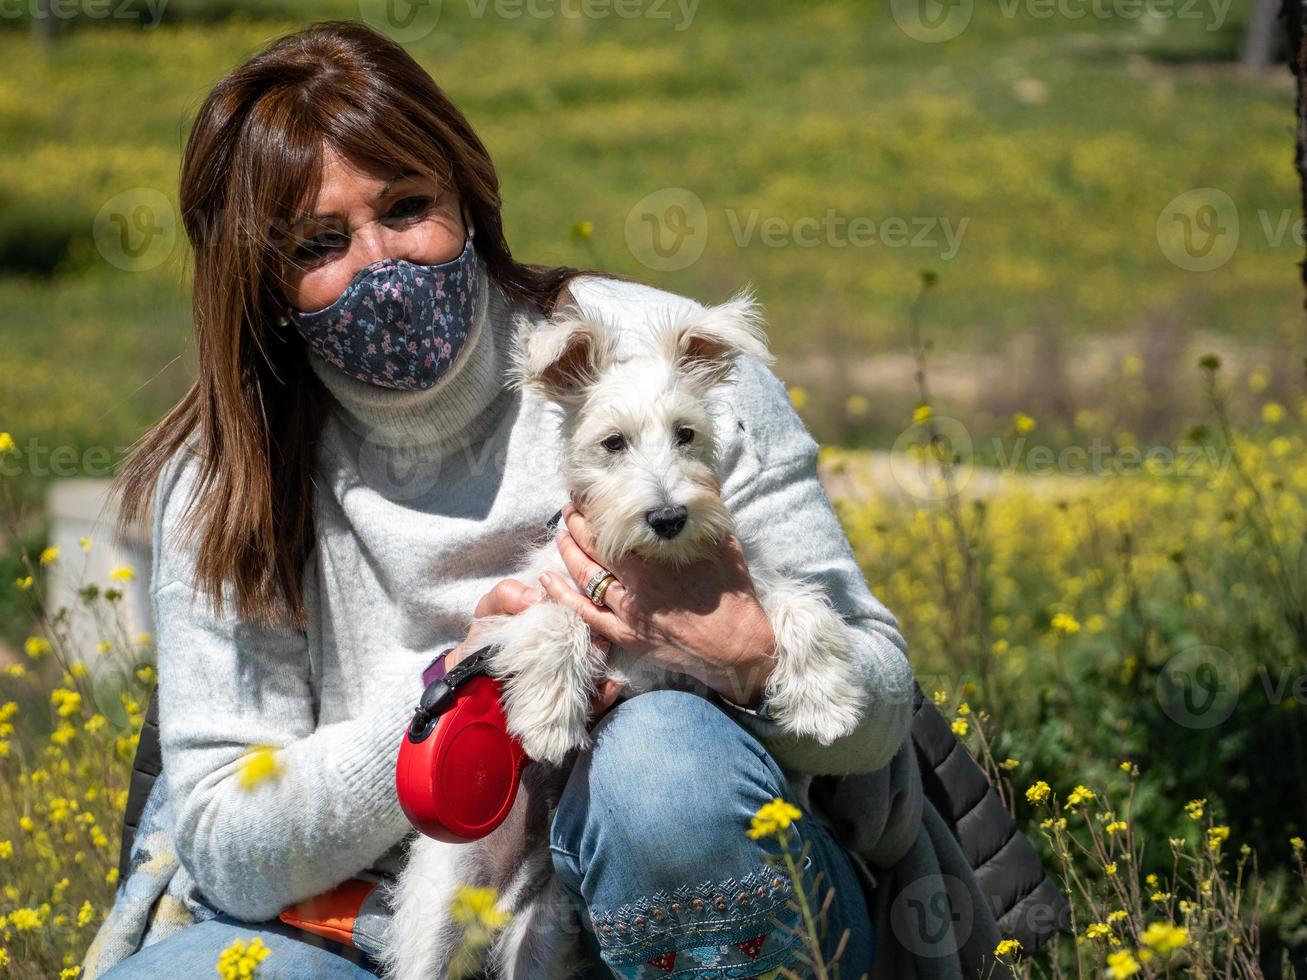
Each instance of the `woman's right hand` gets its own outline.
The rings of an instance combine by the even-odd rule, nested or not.
[[[515,579],[505,578],[496,583],[492,589],[482,596],[474,610],[474,619],[464,640],[445,656],[446,673],[459,662],[484,645],[478,638],[485,626],[480,620],[484,617],[499,615],[517,615],[538,601],[547,601],[545,592],[541,588],[530,586]],[[622,686],[620,682],[610,680],[603,682],[592,703],[593,710],[596,715],[607,709],[620,693]],[[592,638],[594,645],[606,655],[611,645],[608,639],[596,635]]]

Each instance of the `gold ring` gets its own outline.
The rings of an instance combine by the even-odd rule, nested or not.
[[[599,579],[597,583],[589,590],[589,596],[591,600],[596,606],[605,607],[604,597],[609,587],[616,581],[616,577],[610,572],[605,572]]]

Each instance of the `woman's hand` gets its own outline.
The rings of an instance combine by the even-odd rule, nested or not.
[[[763,687],[774,663],[775,637],[768,617],[760,604],[738,538],[729,534],[717,555],[675,570],[631,554],[610,570],[616,577],[603,596],[607,608],[600,608],[559,576],[547,572],[540,580],[551,598],[574,608],[597,634],[667,670],[697,678],[735,703],[754,708],[761,702]],[[556,537],[561,556],[577,587],[582,589],[601,566],[595,557],[595,541],[582,513],[571,502],[562,509],[567,530],[560,529]]]
[[[446,672],[485,644],[477,638],[485,630],[480,618],[496,615],[516,615],[535,603],[545,598],[545,593],[538,588],[531,587],[515,579],[507,578],[501,580],[480,599],[474,611],[474,619],[464,640],[445,656]],[[600,713],[612,704],[621,690],[621,683],[609,680],[604,682],[592,703],[594,714]],[[611,644],[606,637],[595,635],[593,639],[594,645],[606,655]]]

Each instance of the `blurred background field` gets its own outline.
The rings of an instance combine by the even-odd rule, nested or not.
[[[1307,662],[1303,346],[1299,186],[1293,169],[1294,79],[1283,63],[1252,73],[1234,65],[1250,3],[1117,6],[1118,16],[1063,16],[1036,2],[975,3],[964,30],[942,42],[914,40],[890,3],[720,0],[660,5],[666,17],[540,17],[446,0],[426,32],[404,43],[471,119],[501,170],[509,244],[523,260],[605,268],[708,302],[755,284],[794,403],[824,447],[822,469],[871,587],[900,616],[924,690],[938,699],[1037,841],[1045,814],[1024,792],[1044,779],[1063,797],[1077,784],[1125,785],[1121,762],[1138,765],[1136,883],[1168,872],[1173,838],[1205,855],[1212,824],[1255,848],[1270,892],[1258,901],[1268,975],[1281,976],[1281,954],[1307,949],[1300,840],[1307,822],[1307,729],[1300,680]],[[58,661],[63,624],[37,593],[50,567],[80,555],[35,560],[50,539],[40,503],[52,477],[109,476],[130,443],[177,401],[194,377],[185,247],[174,209],[181,148],[194,110],[217,79],[272,38],[312,18],[372,16],[370,4],[170,0],[158,19],[135,0],[112,8],[133,16],[71,19],[43,43],[26,14],[0,20],[0,427],[17,441],[5,472],[12,522],[0,556],[0,643],[23,670],[0,673],[0,701],[20,706],[0,723],[0,773],[8,794],[0,835],[15,976],[55,976],[86,943],[112,897],[121,793],[151,675],[149,638],[109,630],[105,640],[130,684],[123,700],[89,692],[74,711],[50,689],[78,690],[82,680]],[[1144,889],[1127,920],[1084,944],[1100,972],[1113,952],[1139,948],[1147,921],[1191,922],[1190,959],[1172,975],[1217,976],[1247,938],[1222,915],[1251,916],[1246,897],[1221,906],[1196,876]],[[959,426],[967,444],[968,493],[914,492],[878,451],[905,448],[933,417]],[[650,200],[701,211],[690,261],[663,261],[638,240]],[[1111,872],[1079,852],[1068,857],[1098,897],[1079,897],[1082,930],[1113,907]],[[1216,721],[1176,720],[1174,694],[1191,674],[1229,710]],[[917,385],[910,325],[925,269],[936,277],[916,322],[930,340],[928,400]],[[40,787],[52,780],[100,821],[78,820],[86,848],[59,848],[56,824],[77,814]],[[903,222],[905,241],[851,242],[851,220]],[[12,909],[67,906],[59,928],[15,930]],[[1099,469],[1070,466],[1066,452],[1106,446]],[[1181,240],[1186,230],[1210,234],[1215,258]],[[124,576],[82,603],[103,606],[106,589],[144,588]],[[1031,447],[1049,450],[1056,462],[1037,466]]]

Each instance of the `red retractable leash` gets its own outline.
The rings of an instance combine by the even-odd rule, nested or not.
[[[396,786],[401,807],[412,824],[425,835],[449,843],[466,843],[488,835],[505,820],[513,805],[524,765],[531,761],[516,738],[509,734],[500,696],[500,681],[487,672],[489,647],[483,647],[457,664],[447,674],[428,685],[400,746],[396,772]]]

